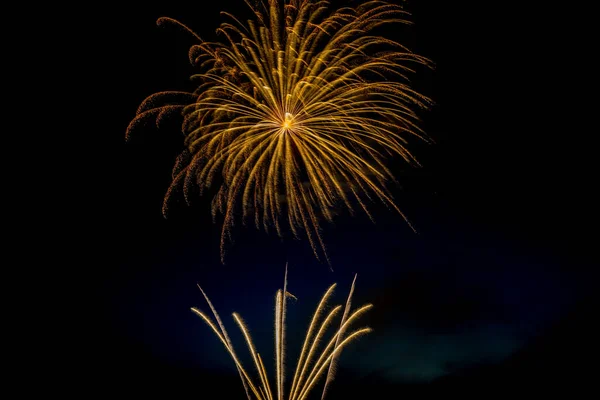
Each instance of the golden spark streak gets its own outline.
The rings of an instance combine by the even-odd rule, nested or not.
[[[249,386],[257,398],[257,399],[262,400],[262,398],[246,372],[243,367],[233,350],[233,348],[228,345],[225,339],[219,332],[217,328],[211,320],[204,314],[200,311],[194,308],[190,309],[203,319],[207,323],[224,345],[232,358],[236,366],[241,373],[242,377],[242,381]]]
[[[321,355],[314,365],[307,379],[307,383],[306,383],[298,396],[291,400],[299,399],[300,400],[304,397],[309,389],[318,377],[323,371],[323,369],[338,351],[338,347],[334,346],[337,338],[344,332],[346,328],[352,321],[372,307],[373,306],[369,304],[360,308],[354,312],[336,333],[322,352]],[[332,346],[334,347],[333,351],[327,356]],[[344,345],[344,340],[340,345],[340,346]],[[352,336],[353,335],[349,335],[348,338]]]
[[[218,313],[214,307],[212,303],[204,291],[198,283],[196,287],[198,287],[210,308],[220,329],[221,334],[226,343],[226,345],[233,357],[237,358],[237,357],[233,349],[233,346],[222,321]],[[248,391],[248,387],[246,381],[244,380],[242,372],[237,363],[235,364],[241,379],[246,393],[248,398],[250,399],[250,395]],[[198,311],[192,309],[196,312]]]
[[[351,306],[351,299],[354,291],[357,274],[355,274],[347,300],[343,316],[341,320],[340,332],[341,334],[337,337],[335,346],[337,347],[340,345],[340,341],[343,335],[343,327],[347,319]],[[327,375],[325,384],[323,389],[322,396],[321,400],[324,400],[327,390],[328,386],[333,379],[334,373],[335,368],[336,358],[332,358]]]
[[[266,374],[262,374],[264,372],[255,349],[251,338],[247,328],[241,318],[237,313],[233,313],[233,317],[243,334],[252,357],[260,377],[262,386],[264,389],[264,393],[269,393],[270,389],[268,385]]]
[[[325,320],[322,324],[317,333],[307,354],[305,362],[302,365],[302,370],[298,378],[297,384],[295,388],[296,389],[301,385],[306,369],[309,365],[314,355],[316,349],[320,342],[322,336],[329,325],[333,317],[340,311],[341,305],[338,305],[329,313]],[[292,400],[296,397],[297,389],[292,394],[290,398]]]
[[[281,340],[282,342],[281,334],[283,325],[281,320],[282,298],[281,290],[279,290],[276,295],[275,335],[275,344],[276,368],[277,390],[277,399],[280,400],[282,399],[282,388],[281,377],[283,373],[281,362]]]
[[[303,364],[307,349],[318,319],[326,304],[327,299],[331,296],[337,284],[332,284],[325,293],[321,299],[313,316],[306,335],[301,351],[297,366],[292,385],[292,400],[296,391],[299,377],[299,373],[302,374],[300,370],[301,366],[303,372],[304,368],[304,364]]]
[[[327,366],[334,356],[338,355],[344,347],[359,336],[368,333],[373,330],[370,328],[362,328],[352,333],[346,338],[342,341],[319,367],[318,371],[316,372],[311,380],[305,387],[299,398],[299,400],[305,399],[309,392],[313,387],[319,377],[323,374],[324,370]]]

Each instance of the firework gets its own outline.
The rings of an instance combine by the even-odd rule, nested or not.
[[[392,23],[409,24],[408,13],[399,6],[382,1],[366,1],[356,6],[331,10],[328,1],[308,0],[245,0],[255,18],[244,23],[228,13],[223,13],[231,22],[223,22],[216,32],[224,38],[222,43],[204,41],[186,25],[169,18],[160,18],[157,24],[174,23],[188,31],[199,42],[190,48],[189,59],[200,71],[191,78],[198,83],[193,92],[159,92],[143,101],[127,130],[127,137],[141,123],[153,118],[158,122],[173,112],[182,112],[185,150],[179,157],[173,170],[173,181],[165,197],[164,214],[175,189],[182,188],[188,204],[194,187],[202,194],[210,188],[216,188],[212,203],[213,218],[222,213],[224,217],[221,239],[221,256],[223,263],[226,244],[236,221],[252,221],[259,229],[274,230],[281,236],[290,231],[297,238],[306,235],[317,258],[324,256],[329,261],[321,232],[321,220],[332,222],[337,210],[346,209],[351,213],[360,208],[370,217],[368,205],[371,200],[381,201],[407,219],[395,203],[387,186],[395,177],[386,165],[390,157],[400,157],[410,164],[419,165],[407,147],[410,136],[429,141],[419,126],[418,110],[427,108],[431,101],[410,87],[408,76],[416,65],[431,65],[429,60],[412,52],[402,45],[377,33],[382,26]]]
[[[332,308],[323,319],[327,302],[334,290],[336,284],[331,285],[323,296],[314,313],[308,328],[295,370],[292,382],[287,393],[284,388],[285,376],[284,358],[285,352],[285,333],[286,299],[294,296],[287,292],[287,266],[283,289],[278,291],[275,300],[275,381],[273,385],[269,380],[263,361],[255,347],[245,324],[237,313],[233,313],[233,318],[243,334],[256,370],[254,378],[242,365],[234,349],[219,315],[204,291],[200,288],[214,316],[214,321],[207,315],[195,308],[191,310],[201,317],[211,328],[223,344],[235,363],[249,400],[255,399],[260,400],[304,400],[319,381],[325,374],[326,378],[321,398],[325,397],[328,386],[333,378],[336,361],[343,348],[360,336],[370,332],[370,328],[366,327],[347,332],[354,321],[372,307],[370,303],[350,312],[351,298],[354,290],[356,275],[354,278],[339,327],[329,340],[325,341],[326,332],[342,309],[341,304]],[[321,343],[327,343],[324,347]]]

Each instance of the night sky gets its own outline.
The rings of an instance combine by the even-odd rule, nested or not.
[[[577,68],[563,69],[550,61],[556,50],[570,45],[542,10],[513,5],[482,5],[424,0],[407,3],[416,25],[386,33],[435,62],[435,70],[419,69],[412,86],[435,100],[435,108],[421,114],[423,126],[436,142],[432,145],[415,143],[414,151],[424,167],[415,168],[391,161],[400,185],[391,188],[398,204],[418,230],[416,234],[392,211],[374,203],[375,225],[363,215],[350,216],[341,211],[333,225],[324,224],[324,235],[333,268],[315,259],[307,241],[282,240],[251,227],[236,227],[234,244],[229,245],[225,265],[219,262],[220,225],[212,223],[208,198],[199,198],[188,208],[181,199],[166,220],[161,213],[162,198],[169,184],[172,165],[183,144],[177,119],[157,129],[142,129],[126,144],[125,130],[141,100],[156,91],[192,88],[187,78],[194,72],[186,58],[192,39],[176,27],[156,27],[156,18],[167,15],[190,25],[201,37],[212,38],[220,20],[219,9],[245,16],[243,0],[221,0],[217,9],[200,6],[201,2],[167,1],[130,10],[117,8],[82,11],[79,22],[90,40],[80,56],[93,69],[81,85],[90,85],[92,106],[79,113],[82,143],[88,149],[79,154],[87,172],[70,204],[78,225],[72,247],[81,264],[78,277],[86,295],[80,319],[80,369],[93,393],[126,393],[141,397],[163,392],[173,399],[199,395],[215,386],[228,398],[242,398],[243,390],[233,364],[216,337],[189,307],[210,311],[195,283],[202,285],[220,313],[241,354],[246,350],[230,315],[235,310],[243,316],[266,360],[272,352],[274,295],[282,284],[285,263],[289,263],[289,291],[299,298],[288,305],[288,363],[292,365],[311,313],[329,284],[337,282],[336,305],[344,301],[354,274],[358,273],[354,305],[372,302],[375,308],[362,320],[375,331],[349,347],[342,355],[330,398],[369,393],[375,398],[404,394],[481,396],[480,385],[510,392],[522,387],[551,392],[559,387],[580,388],[590,379],[589,357],[598,340],[589,333],[595,316],[598,218],[593,191],[592,149],[583,138],[591,132],[583,127],[564,87],[575,80]]]

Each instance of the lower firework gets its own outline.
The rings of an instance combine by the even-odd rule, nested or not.
[[[241,363],[233,348],[232,343],[217,312],[204,291],[200,288],[214,316],[214,320],[196,308],[191,309],[208,324],[223,344],[235,363],[249,400],[304,400],[320,380],[325,377],[321,398],[324,399],[335,370],[335,364],[343,348],[358,337],[372,331],[367,327],[349,331],[349,326],[360,316],[373,306],[369,303],[350,313],[351,301],[356,279],[355,275],[345,306],[337,305],[323,318],[327,301],[332,294],[336,284],[331,285],[323,296],[314,313],[302,347],[291,385],[286,393],[284,386],[286,378],[284,365],[285,343],[286,298],[294,296],[287,292],[287,267],[283,289],[277,292],[275,302],[275,382],[270,382],[261,356],[256,350],[245,324],[237,313],[233,313],[233,317],[242,332],[253,360],[257,378],[251,377],[249,372]],[[320,346],[327,330],[342,310],[343,313],[339,327],[324,347]]]

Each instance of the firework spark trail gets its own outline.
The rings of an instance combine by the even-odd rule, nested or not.
[[[197,286],[201,292],[213,314],[218,325],[222,336],[233,358],[236,359],[235,353],[233,349],[233,346],[224,326],[220,317],[209,298],[199,284]],[[240,368],[236,362],[236,367],[242,381],[247,396],[250,400],[250,395],[247,384],[243,377],[243,374]],[[202,315],[200,316],[204,319]]]
[[[427,109],[432,101],[411,88],[408,77],[418,65],[432,66],[429,60],[412,52],[396,41],[377,35],[377,29],[387,24],[409,24],[407,12],[400,6],[377,0],[366,1],[356,6],[330,10],[328,1],[310,0],[261,0],[254,2],[244,0],[254,13],[254,19],[244,24],[231,14],[222,13],[232,21],[222,23],[217,31],[224,39],[223,43],[206,42],[181,22],[166,18],[159,19],[158,24],[173,23],[191,33],[199,43],[190,48],[189,59],[201,71],[192,77],[199,84],[194,92],[161,92],[148,97],[142,104],[127,130],[128,139],[136,127],[154,117],[158,122],[176,111],[182,112],[186,148],[173,168],[173,181],[165,197],[163,212],[167,212],[170,197],[182,186],[188,204],[192,187],[198,187],[201,195],[212,186],[219,188],[212,202],[212,213],[224,215],[221,239],[221,258],[224,263],[225,248],[238,217],[244,223],[252,219],[258,229],[274,230],[282,237],[288,229],[296,237],[306,235],[317,258],[324,257],[329,260],[321,232],[321,220],[332,222],[337,209],[344,208],[353,213],[358,206],[371,218],[367,204],[377,199],[395,210],[408,222],[385,185],[395,177],[386,166],[389,157],[399,156],[411,165],[419,165],[408,148],[410,136],[430,141],[419,127],[418,109]]]
[[[339,346],[339,344],[344,332],[342,330],[347,319],[351,306],[351,299],[354,291],[357,275],[355,275],[351,287],[347,300],[345,307],[344,313],[341,320],[340,325],[340,334],[337,338],[335,346]],[[326,378],[326,381],[323,389],[322,396],[321,400],[324,400],[327,390],[328,386],[333,379],[335,372],[335,366],[337,359],[334,357],[331,361]]]
[[[363,328],[350,334],[337,346],[335,346],[337,339],[352,321],[372,307],[372,305],[368,304],[354,312],[336,333],[322,352],[317,361],[314,363],[313,368],[309,374],[303,388],[295,399],[300,399],[304,398],[320,376],[324,372],[324,368],[328,366],[334,356],[338,355],[341,350],[349,341],[355,335],[370,332],[370,328]]]
[[[307,350],[319,317],[326,304],[326,302],[333,292],[337,284],[332,284],[328,289],[323,296],[313,316],[306,335],[301,351],[292,385],[291,392],[291,399],[293,399],[295,394],[299,379],[301,380],[304,373],[306,364],[304,361],[305,357],[307,357]]]
[[[335,285],[330,286],[321,299],[312,317],[296,367],[296,372],[286,398],[283,385],[285,373],[283,340],[285,331],[285,304],[284,300],[287,287],[287,264],[284,280],[284,290],[278,290],[276,295],[275,328],[275,358],[276,370],[275,383],[277,400],[304,400],[322,376],[327,375],[321,398],[324,399],[328,387],[335,371],[332,365],[344,347],[360,336],[370,332],[371,328],[363,328],[357,329],[345,335],[348,328],[355,320],[371,308],[371,304],[364,305],[356,310],[348,317],[356,276],[354,277],[339,329],[333,335],[324,349],[318,350],[323,337],[342,307],[338,305],[333,308],[322,321],[318,322],[325,309],[326,302],[332,293]],[[249,399],[253,393],[255,400],[275,400],[261,356],[256,350],[248,329],[245,323],[237,313],[233,313],[233,317],[242,333],[258,375],[258,380],[256,384],[244,368],[235,352],[224,327],[206,294],[202,292],[217,321],[216,324],[206,315],[196,308],[191,309],[205,321],[221,341],[234,361]],[[314,357],[318,359],[313,362]]]
[[[279,384],[280,386],[280,400],[283,400],[284,394],[283,390],[285,379],[285,362],[284,358],[285,354],[285,328],[286,312],[287,288],[287,280],[288,264],[286,263],[285,269],[283,289],[281,299],[281,315],[280,320],[281,324],[280,331],[280,351],[279,349],[280,358],[279,362],[281,371]]]
[[[282,330],[282,322],[281,318],[282,312],[282,294],[280,289],[276,295],[275,335],[275,347],[276,376],[277,396],[277,400],[282,400],[282,385],[281,383],[283,371],[281,363],[281,352],[282,346],[281,344],[282,340],[281,336]]]

